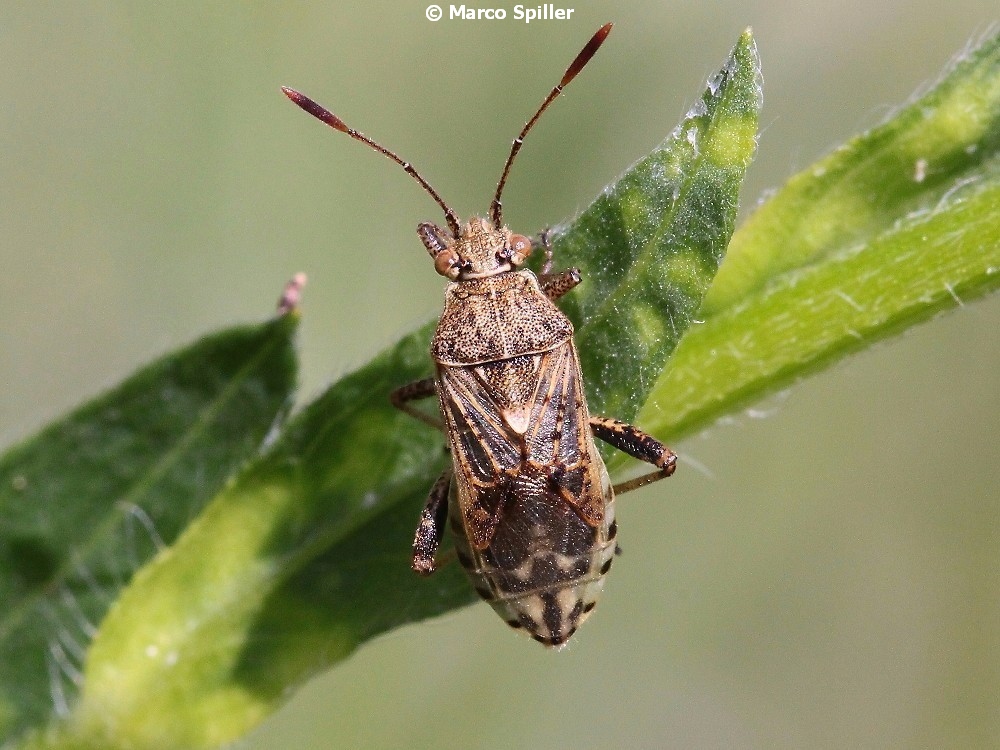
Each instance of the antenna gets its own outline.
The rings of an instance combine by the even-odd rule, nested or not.
[[[400,165],[406,172],[412,176],[443,210],[449,227],[456,239],[460,232],[460,223],[454,211],[443,201],[439,195],[411,164],[401,159],[397,154],[382,146],[363,134],[349,127],[338,117],[305,95],[291,88],[282,86],[281,90],[292,102],[311,115],[335,129],[348,135],[356,140],[360,141]]]
[[[501,196],[513,162],[523,144],[524,138],[547,108],[586,65],[598,50],[612,29],[613,24],[609,22],[601,27],[587,43],[567,69],[559,84],[554,87],[528,122],[524,125],[517,138],[513,141],[510,153],[504,166],[490,210],[490,217],[494,225],[499,229],[502,225],[502,207]]]

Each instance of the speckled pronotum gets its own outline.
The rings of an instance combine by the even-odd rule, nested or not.
[[[595,33],[513,142],[487,218],[473,217],[465,225],[409,163],[352,128],[308,97],[285,87],[282,91],[301,108],[332,127],[364,143],[402,166],[444,210],[447,228],[424,222],[416,229],[439,274],[449,278],[444,308],[430,348],[437,375],[402,387],[390,394],[394,406],[446,433],[453,462],[433,485],[416,529],[411,567],[424,576],[432,573],[446,518],[450,518],[457,555],[476,589],[512,628],[524,630],[547,647],[564,644],[593,609],[616,551],[615,496],[674,473],[676,457],[668,448],[631,425],[588,413],[571,322],[553,303],[582,280],[577,268],[552,274],[552,254],[543,234],[546,259],[539,275],[520,267],[534,249],[531,238],[513,233],[502,223],[502,193],[509,171],[527,133],[552,101],[591,59],[612,29],[609,22]],[[656,467],[655,471],[613,487],[594,442],[595,436]],[[413,399],[438,396],[443,422],[412,405]]]

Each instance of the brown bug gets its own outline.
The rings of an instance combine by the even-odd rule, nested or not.
[[[283,92],[305,111],[395,161],[419,182],[444,211],[448,229],[422,222],[416,231],[434,261],[436,271],[449,279],[444,309],[430,348],[437,376],[406,385],[390,394],[393,405],[447,434],[453,463],[434,484],[422,513],[413,546],[412,569],[423,575],[432,573],[447,517],[451,521],[457,555],[476,589],[511,627],[525,630],[548,647],[564,644],[593,609],[616,551],[615,496],[674,473],[676,457],[668,448],[631,425],[588,414],[571,321],[552,303],[582,281],[577,268],[552,274],[552,253],[543,233],[546,260],[539,275],[519,269],[534,248],[531,240],[503,226],[501,195],[511,167],[525,137],[542,113],[593,56],[611,30],[610,22],[595,33],[513,142],[487,218],[474,217],[465,225],[408,162],[345,124],[333,114],[300,93],[284,87]],[[613,487],[594,442],[595,436],[656,467],[656,471]],[[410,402],[437,394],[443,424]]]

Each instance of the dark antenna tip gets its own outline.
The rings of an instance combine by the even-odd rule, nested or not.
[[[444,211],[448,225],[456,238],[460,232],[460,223],[454,211],[443,201],[439,195],[412,165],[402,159],[392,151],[382,146],[363,134],[347,126],[340,118],[305,95],[289,87],[281,86],[282,92],[296,105],[311,115],[333,128],[348,135],[352,138],[361,142],[395,162],[416,180]]]
[[[350,131],[346,124],[335,115],[305,95],[289,87],[282,86],[281,90],[290,100],[306,112],[332,127],[340,132],[349,133]]]
[[[598,50],[612,30],[613,26],[613,22],[608,22],[597,31],[581,51],[567,69],[560,83],[560,87],[565,87],[586,65]]]
[[[598,29],[566,70],[559,84],[554,87],[531,118],[527,122],[513,142],[508,157],[501,174],[490,210],[490,217],[493,224],[499,229],[502,225],[502,195],[512,164],[522,145],[525,137],[546,109],[561,93],[564,87],[570,83],[592,58],[610,33],[614,23],[608,22]]]

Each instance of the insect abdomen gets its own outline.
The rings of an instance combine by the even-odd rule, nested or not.
[[[517,490],[509,493],[504,502],[504,521],[485,550],[477,550],[469,543],[457,502],[451,504],[451,518],[459,560],[467,572],[476,590],[511,627],[524,630],[536,640],[548,646],[557,646],[566,642],[594,608],[615,552],[616,527],[613,498],[606,504],[603,521],[596,527],[589,526],[569,504],[553,501],[551,493],[530,491],[531,477],[519,477]],[[607,477],[602,464],[600,473]]]

